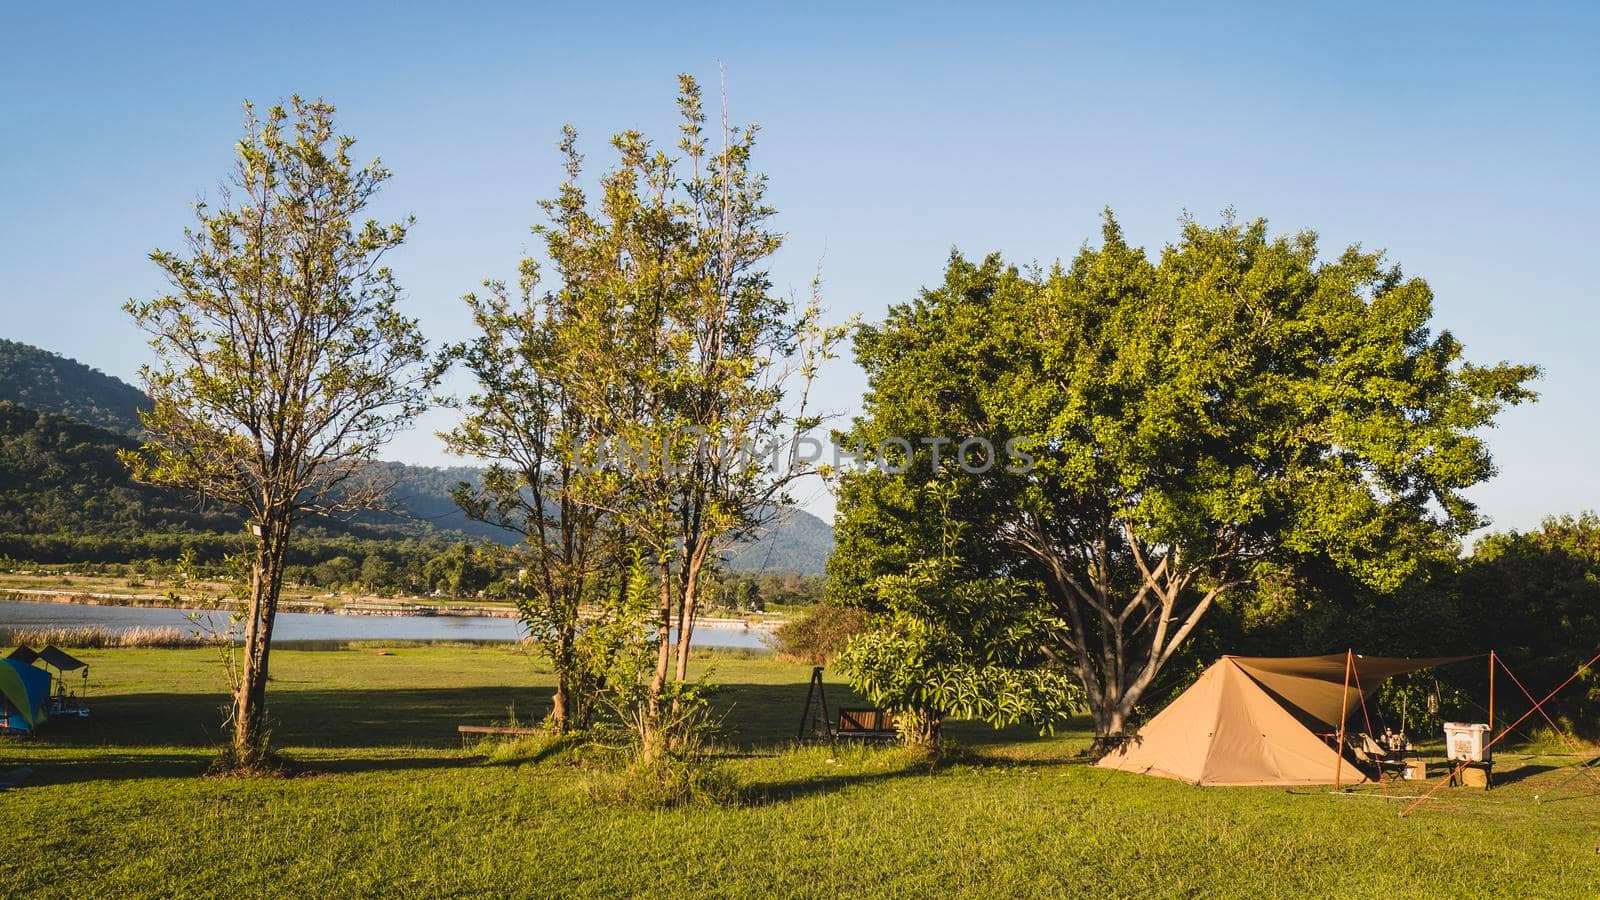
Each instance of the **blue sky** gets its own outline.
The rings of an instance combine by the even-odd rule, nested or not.
[[[147,353],[119,306],[162,287],[147,252],[176,245],[194,197],[213,191],[227,171],[244,98],[266,103],[295,92],[335,101],[344,128],[396,172],[378,214],[416,214],[413,240],[394,260],[414,311],[437,340],[461,339],[469,323],[458,298],[486,277],[509,277],[560,174],[554,143],[563,122],[578,126],[593,164],[605,162],[604,137],[628,126],[670,135],[675,72],[691,71],[711,85],[726,66],[734,118],[764,125],[759,156],[790,241],[774,267],[779,286],[802,293],[820,259],[832,310],[873,319],[937,279],[950,248],[1048,263],[1095,237],[1100,208],[1115,207],[1132,239],[1154,250],[1173,236],[1184,209],[1207,221],[1227,206],[1286,230],[1315,228],[1330,254],[1351,241],[1379,249],[1436,289],[1438,323],[1462,337],[1473,360],[1535,362],[1546,368],[1540,404],[1507,413],[1491,439],[1502,474],[1473,493],[1499,527],[1533,527],[1544,514],[1600,507],[1591,385],[1600,380],[1591,268],[1600,220],[1599,17],[1595,7],[1449,4],[1403,11],[1345,3],[1326,13],[1282,3],[1229,7],[829,5],[456,5],[425,13],[382,3],[261,7],[78,6],[61,13],[12,5],[0,13],[0,248],[0,335],[47,347],[130,380]],[[449,463],[432,431],[448,422],[436,414],[392,447],[389,456],[419,463]],[[847,358],[827,373],[821,391],[830,410],[852,411],[864,382]],[[826,514],[831,500],[808,488],[809,507]]]

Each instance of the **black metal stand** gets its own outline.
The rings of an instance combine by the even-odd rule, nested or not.
[[[835,737],[830,714],[828,708],[822,675],[823,666],[815,666],[813,670],[805,704],[797,734],[797,740],[803,741],[807,739],[807,731],[809,726],[812,738],[826,734],[831,746]],[[813,716],[813,698],[817,699],[817,714]]]

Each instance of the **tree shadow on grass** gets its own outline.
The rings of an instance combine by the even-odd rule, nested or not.
[[[520,719],[537,722],[549,712],[548,691],[522,688],[474,687],[456,688],[297,690],[269,691],[267,711],[271,741],[274,745],[318,749],[399,747],[460,748],[457,724],[487,724],[505,720],[513,704]],[[211,747],[224,740],[223,714],[224,698],[218,694],[182,693],[142,693],[101,696],[93,701],[90,718],[51,720],[43,725],[29,743],[40,746]]]
[[[480,766],[487,764],[482,753],[469,752],[456,726],[504,723],[512,706],[521,722],[539,722],[549,711],[548,687],[479,686],[459,687],[306,689],[288,683],[268,692],[268,716],[272,745],[287,749],[290,759],[307,750],[300,764],[309,775]],[[221,693],[113,693],[94,698],[90,718],[48,721],[33,738],[6,748],[14,762],[41,770],[35,783],[97,779],[191,777],[206,772],[214,749],[226,740],[222,711],[225,699]],[[808,685],[804,683],[729,683],[719,686],[712,702],[724,725],[719,742],[736,756],[782,752],[795,747]],[[976,723],[953,723],[951,731],[965,749],[952,760],[974,765],[1043,765],[1049,760],[990,752],[1036,736],[1024,729],[998,732]],[[852,776],[824,776],[805,786],[766,785],[756,792],[777,796],[837,790],[848,785]],[[842,684],[828,684],[830,711],[836,718],[838,708],[865,705]],[[503,764],[537,763],[557,747],[528,756],[510,756]]]
[[[30,763],[32,772],[18,788],[100,781],[168,779],[189,779],[208,775],[214,757],[210,754],[131,754],[109,755],[100,753],[74,758],[54,758]],[[491,767],[516,764],[525,760],[493,761],[458,755],[420,755],[366,756],[341,759],[298,759],[291,752],[286,759],[289,769],[280,777],[287,779],[382,772],[421,771],[464,767]]]
[[[830,794],[850,788],[906,778],[935,777],[946,771],[965,768],[1012,769],[1045,769],[1092,766],[1092,762],[1073,758],[1027,759],[961,751],[956,751],[931,760],[908,759],[898,767],[876,771],[832,774],[810,774],[798,777],[746,784],[739,793],[742,804],[753,806],[777,805],[815,796]],[[893,749],[885,749],[884,754],[895,753]]]
[[[30,787],[113,780],[181,779],[205,775],[213,757],[205,753],[118,753],[94,752],[72,757],[55,756],[47,759],[25,762],[31,773],[12,790],[25,791]]]
[[[462,740],[456,729],[461,724],[486,725],[507,720],[512,709],[521,723],[541,722],[550,710],[550,688],[498,687],[300,689],[288,683],[269,690],[267,704],[271,740],[275,745],[314,748],[434,747],[459,749]],[[93,698],[90,718],[53,720],[44,724],[30,742],[46,746],[104,745],[134,747],[210,747],[224,738],[223,718],[226,698],[222,693],[114,693]],[[783,684],[731,684],[719,686],[713,701],[728,741],[743,749],[792,745],[805,698],[805,685]]]
[[[1497,769],[1493,777],[1493,786],[1498,787],[1505,787],[1548,772],[1554,771],[1561,767],[1539,764],[1524,764],[1515,768]]]
[[[853,787],[879,783],[928,774],[929,768],[912,767],[862,773],[811,775],[800,778],[744,785],[739,792],[739,804],[752,807],[781,805],[809,797],[834,793]]]

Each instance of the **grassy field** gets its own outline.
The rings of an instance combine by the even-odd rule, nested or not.
[[[840,751],[792,745],[809,670],[757,655],[704,656],[719,682],[727,732],[718,767],[735,789],[729,801],[660,810],[596,800],[596,775],[569,752],[530,753],[461,746],[455,725],[541,716],[547,677],[534,657],[512,647],[357,647],[351,650],[274,652],[272,694],[275,740],[306,772],[294,778],[242,780],[203,777],[220,701],[214,657],[199,650],[84,650],[93,672],[92,719],[52,721],[37,738],[0,740],[0,768],[32,767],[24,786],[0,792],[0,884],[7,895],[599,895],[832,896],[843,894],[1010,896],[1595,896],[1600,886],[1600,787],[1571,768],[1576,759],[1504,755],[1499,764],[1508,784],[1490,793],[1451,788],[1407,818],[1374,787],[1339,796],[1322,789],[1208,789],[1085,766],[1074,757],[1087,738],[1080,730],[1048,738],[957,724],[950,731],[964,749],[937,769],[894,749]]]

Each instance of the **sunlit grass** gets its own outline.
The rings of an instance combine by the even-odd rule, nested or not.
[[[1009,896],[1329,896],[1593,896],[1600,879],[1600,786],[1572,768],[1577,758],[1501,754],[1504,786],[1490,792],[1446,789],[1406,819],[1393,795],[1421,791],[1414,783],[1333,795],[1324,788],[1205,789],[1086,766],[1076,755],[1088,738],[1077,728],[1043,739],[1022,728],[998,734],[961,722],[950,728],[958,749],[935,760],[903,749],[794,745],[809,669],[758,655],[704,655],[696,663],[714,668],[726,731],[715,750],[715,780],[688,803],[661,806],[605,751],[540,735],[464,744],[454,727],[542,717],[549,675],[538,655],[515,647],[355,647],[344,651],[275,651],[272,690],[274,739],[301,771],[291,778],[235,780],[202,777],[216,733],[221,681],[210,653],[172,650],[85,650],[94,674],[91,720],[51,722],[37,739],[0,741],[0,768],[32,767],[24,787],[0,792],[0,882],[8,895],[606,895],[835,896],[846,894]],[[847,700],[842,686],[829,683],[832,704]]]

